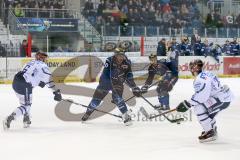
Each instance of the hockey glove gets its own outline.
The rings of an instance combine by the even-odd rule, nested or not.
[[[62,96],[59,89],[53,92],[54,96],[54,100],[57,101],[61,101],[62,100]]]
[[[191,109],[191,107],[190,103],[185,100],[179,104],[176,108],[177,111],[180,112],[186,112],[190,107]]]
[[[46,84],[47,83],[45,83],[41,81],[40,82],[38,86],[42,88],[44,88]]]
[[[149,86],[148,85],[144,85],[143,87],[142,85],[141,92],[142,94],[147,93]]]
[[[136,87],[132,88],[133,95],[137,97],[140,97],[141,95],[141,91],[139,87]]]

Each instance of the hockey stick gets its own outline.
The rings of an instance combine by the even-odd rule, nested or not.
[[[114,114],[101,110],[95,108],[91,108],[92,110],[107,114],[115,117],[123,119],[122,118],[122,116],[121,116]],[[85,108],[90,108],[88,106],[78,103],[68,99],[62,99],[62,101],[68,102],[73,104],[81,106]]]
[[[148,89],[152,87],[161,81],[162,80],[159,80],[155,82],[148,87]],[[133,96],[129,98],[126,100],[124,100],[125,103],[135,97],[135,95],[133,95]]]
[[[140,112],[144,114],[143,115],[147,117],[148,119],[152,119],[166,114],[170,113],[177,110],[176,109],[176,108],[171,110],[165,111],[167,112],[163,112],[161,113],[156,115],[152,115],[152,116],[148,114],[146,110],[142,107],[140,107]],[[173,121],[175,121],[174,119]]]
[[[141,113],[148,118],[151,119],[155,118],[159,116],[164,116],[169,122],[174,123],[179,123],[184,120],[183,118],[173,119],[172,120],[168,118],[165,114],[175,111],[177,109],[168,110],[170,111],[162,112],[158,111],[159,113],[158,115],[150,116],[142,106],[140,109],[140,111]],[[156,110],[155,106],[144,97],[142,95],[139,97],[142,97],[150,106]]]

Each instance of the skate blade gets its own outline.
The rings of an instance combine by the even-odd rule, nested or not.
[[[4,120],[2,121],[3,125],[3,130],[5,131],[9,129],[6,125],[6,120]]]
[[[29,128],[30,126],[30,124],[25,124],[24,122],[23,127],[24,128]]]
[[[124,123],[125,126],[129,126],[133,125],[133,122],[131,121],[127,122]]]
[[[211,137],[207,139],[201,140],[199,140],[200,143],[204,143],[211,142],[217,140],[217,136],[213,136],[215,137]]]

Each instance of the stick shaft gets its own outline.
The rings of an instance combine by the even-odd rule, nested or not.
[[[71,103],[76,105],[83,106],[81,107],[92,109],[96,111],[110,115],[118,118],[123,118],[121,116],[114,114],[101,110],[94,108],[89,108],[88,106],[75,102],[71,100],[66,99],[62,99],[63,101]]]

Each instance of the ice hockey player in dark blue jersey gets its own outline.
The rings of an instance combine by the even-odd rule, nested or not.
[[[179,44],[179,50],[181,55],[184,56],[190,56],[192,51],[192,47],[190,43],[189,44],[189,39],[186,37],[185,36],[182,40],[182,42],[183,43]]]
[[[113,56],[107,58],[106,63],[105,61],[104,69],[100,77],[99,85],[97,87],[93,95],[93,97],[90,103],[86,112],[82,117],[82,121],[84,121],[88,120],[90,116],[93,112],[94,110],[108,93],[110,91],[112,91],[112,96],[114,104],[115,103],[122,114],[122,118],[125,125],[131,125],[131,117],[130,117],[128,109],[122,97],[124,87],[123,84],[125,83],[131,88],[134,95],[138,97],[141,95],[141,91],[139,87],[137,87],[133,79],[133,76],[131,68],[131,61],[125,56],[125,52],[124,50],[120,48],[116,48]]]
[[[197,56],[202,56],[206,55],[204,54],[205,44],[203,43],[201,43],[201,39],[199,38],[198,38],[193,46],[194,55]]]
[[[224,46],[223,44],[223,49],[222,49],[225,55],[232,55],[231,50],[232,52],[232,47],[229,41],[230,40],[226,40]]]
[[[238,42],[237,43],[237,38],[236,37],[232,39],[234,40],[231,42],[231,49],[232,55],[236,56],[240,54],[240,46]]]
[[[170,92],[177,81],[178,79],[178,53],[176,52],[171,52],[171,55],[166,59],[157,60],[157,56],[155,54],[151,54],[149,57],[150,63],[151,63],[148,69],[148,77],[145,83],[145,84],[141,89],[142,93],[146,93],[147,92],[149,87],[152,83],[155,75],[159,75],[163,77],[162,78],[158,84],[157,90],[158,96],[158,98],[160,105],[155,107],[157,108],[155,109],[162,110],[168,110],[170,109],[169,102],[169,92]]]

